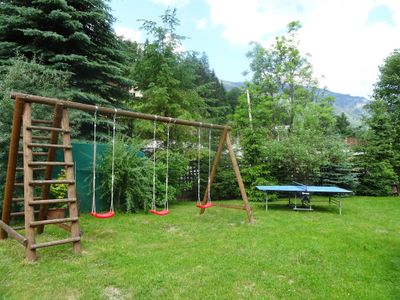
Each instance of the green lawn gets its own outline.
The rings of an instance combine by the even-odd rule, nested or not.
[[[171,206],[171,215],[160,217],[145,214],[127,215],[118,214],[115,218],[107,220],[94,219],[87,215],[82,216],[80,223],[83,231],[82,255],[74,255],[69,245],[38,250],[39,260],[34,263],[27,263],[24,259],[24,249],[13,240],[0,241],[0,299],[332,299],[400,299],[400,198],[353,197],[345,200],[343,215],[339,215],[336,207],[320,206],[313,212],[296,212],[289,210],[283,202],[271,203],[269,212],[265,212],[261,205],[253,204],[256,223],[252,225],[246,223],[245,212],[229,209],[211,208],[201,217],[193,203],[184,203]],[[65,232],[53,227],[47,227],[47,233],[40,239],[46,239],[65,236]]]

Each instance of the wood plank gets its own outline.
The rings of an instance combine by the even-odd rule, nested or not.
[[[64,198],[66,199],[52,199],[40,200],[32,201],[29,203],[30,205],[45,204],[53,204],[68,203],[75,202],[78,200],[75,198],[71,198],[73,199]]]
[[[2,221],[0,221],[0,226],[2,230],[6,231],[9,236],[12,237],[24,246],[27,246],[27,239],[16,231],[16,230],[11,227]]]
[[[72,146],[70,145],[52,144],[33,143],[32,143],[27,146],[34,148],[34,147],[37,148],[54,148],[65,149],[72,148]]]
[[[52,219],[47,220],[35,221],[30,222],[30,227],[36,227],[42,225],[54,224],[61,223],[72,222],[76,222],[78,221],[78,217],[72,217],[68,218]]]
[[[190,126],[204,128],[210,128],[220,130],[226,129],[230,130],[230,127],[221,125],[200,122],[188,120],[180,119],[173,118],[164,116],[158,116],[151,114],[146,114],[137,112],[118,109],[116,115],[119,116],[123,116],[138,119],[150,120],[160,122],[172,124]],[[96,106],[70,101],[25,94],[13,92],[10,97],[13,99],[19,98],[33,103],[38,103],[53,106],[62,105],[66,108],[76,109],[89,112],[96,112]],[[99,114],[110,115],[114,115],[116,111],[112,108],[98,107],[97,110]]]
[[[226,137],[226,142],[228,150],[231,160],[232,164],[236,177],[244,204],[246,209],[248,220],[250,223],[254,223],[253,213],[248,200],[247,195],[243,181],[241,176],[240,171],[232,145],[229,134],[229,132]]]
[[[64,180],[34,180],[29,182],[29,185],[34,186],[44,185],[59,184],[67,184],[71,185],[76,183],[75,182],[74,180],[66,180],[62,179]]]
[[[32,171],[44,171],[47,169],[45,168],[32,168]],[[22,168],[17,168],[16,170],[19,172],[23,172],[25,170]]]
[[[12,218],[13,217],[20,216],[24,216],[25,214],[25,212],[23,211],[19,211],[21,212],[13,212],[10,214]],[[34,214],[38,214],[39,212],[39,210],[36,210],[35,209]]]
[[[75,164],[72,162],[67,162],[69,163],[63,162],[45,161],[35,161],[33,162],[29,162],[29,165],[32,166],[72,166]]]
[[[13,229],[17,231],[20,230],[24,230],[25,228],[25,226],[16,226],[11,228],[13,228]]]
[[[53,121],[51,120],[46,120],[32,119],[31,122],[33,124],[49,124],[49,125],[53,124]]]
[[[9,224],[10,221],[11,205],[14,188],[16,170],[18,154],[19,138],[21,131],[22,117],[24,102],[23,100],[17,98],[16,100],[13,117],[13,122],[11,136],[7,167],[7,172],[6,179],[3,202],[2,216],[2,220],[5,224]],[[0,239],[4,239],[7,238],[7,231],[0,229]]]
[[[30,126],[26,129],[33,130],[45,131],[62,132],[67,132],[63,130],[63,129],[55,127],[51,127],[37,126]]]
[[[32,152],[32,155],[35,156],[47,156],[48,154],[48,152]],[[23,154],[22,150],[21,152],[18,152],[18,154],[23,155]]]
[[[12,201],[15,202],[23,202],[24,200],[24,198],[13,198]],[[42,198],[40,197],[35,197],[32,199],[36,200],[40,200]]]
[[[27,242],[26,253],[26,257],[28,261],[32,261],[36,260],[36,253],[35,249],[31,249],[31,245],[35,245],[35,233],[34,228],[29,226],[30,222],[34,221],[34,207],[28,204],[34,197],[34,187],[29,184],[33,179],[33,170],[29,167],[28,162],[32,160],[32,149],[26,146],[31,142],[32,132],[27,129],[31,124],[31,103],[25,103],[24,107],[23,120],[23,150],[24,172],[24,200],[25,222],[25,231]]]
[[[35,141],[47,141],[51,139],[51,137],[49,136],[32,136],[32,140]]]
[[[69,121],[68,110],[64,107],[62,114],[61,126],[65,131],[69,131]],[[70,202],[69,205],[69,216],[78,218],[78,207],[77,202]],[[79,222],[71,222],[71,234],[72,238],[76,238],[80,236]],[[77,198],[76,185],[68,185],[68,189],[67,193],[69,198]],[[68,163],[69,162],[73,162],[72,149],[64,149],[64,161]],[[69,180],[74,180],[74,168],[66,168],[66,178]],[[63,136],[63,145],[70,145],[71,143],[70,133],[65,133]],[[81,253],[81,247],[80,240],[73,243],[73,248],[75,253]]]
[[[80,241],[80,237],[75,237],[71,238],[60,240],[49,242],[37,244],[31,245],[31,249],[35,249],[47,247],[59,245],[70,243],[75,243]]]

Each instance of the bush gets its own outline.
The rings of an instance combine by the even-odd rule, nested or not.
[[[115,143],[114,180],[114,206],[118,209],[128,212],[134,212],[149,207],[151,201],[152,165],[149,159],[142,154],[141,149],[142,143],[133,138],[128,138],[116,137]],[[100,185],[100,189],[103,195],[110,199],[111,193],[112,146],[110,145],[105,154],[99,159],[98,172],[103,179]]]
[[[9,145],[14,107],[14,101],[10,99],[10,91],[16,91],[26,93],[52,97],[58,97],[62,96],[67,86],[67,82],[69,74],[52,69],[39,63],[34,59],[30,61],[23,58],[18,57],[13,60],[11,65],[1,70],[0,85],[0,176],[0,212],[2,205],[7,166]],[[43,105],[33,106],[33,115],[39,115],[40,116],[52,114],[51,108]]]
[[[372,162],[368,165],[365,173],[361,175],[360,184],[357,190],[357,194],[361,195],[382,196],[392,195],[392,185],[397,182],[398,182],[398,178],[393,168],[389,163],[385,161],[379,162]]]
[[[115,159],[114,204],[117,209],[128,212],[135,212],[142,209],[148,211],[151,207],[152,202],[153,174],[153,164],[152,157],[145,156],[141,150],[143,147],[143,141],[133,138],[127,138],[117,137],[115,144]],[[168,199],[169,203],[175,201],[177,196],[185,190],[189,188],[191,184],[181,185],[180,178],[187,173],[188,165],[188,161],[183,155],[178,152],[169,150],[169,172]],[[162,207],[165,199],[165,193],[166,187],[165,183],[166,167],[166,150],[161,149],[156,151],[156,207]],[[111,145],[104,155],[100,160],[99,172],[104,179],[100,187],[104,195],[110,198],[111,183],[112,150]]]

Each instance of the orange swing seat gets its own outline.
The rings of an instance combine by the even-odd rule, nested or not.
[[[196,204],[197,207],[201,209],[206,209],[211,207],[214,206],[212,202],[207,202],[207,203],[203,205],[203,204],[200,203]]]
[[[101,213],[91,212],[90,215],[96,218],[102,219],[106,219],[111,218],[115,216],[115,212],[113,211],[108,211],[110,212]]]
[[[149,211],[151,212],[151,213],[158,216],[164,216],[169,214],[169,210],[165,209],[160,211],[158,211],[154,209],[153,209]]]

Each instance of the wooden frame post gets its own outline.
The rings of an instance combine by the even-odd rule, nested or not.
[[[69,203],[69,213],[70,217],[76,217],[76,221],[71,222],[71,237],[76,239],[73,243],[73,248],[75,253],[81,253],[80,232],[78,220],[78,206],[76,201],[73,202]],[[70,138],[69,127],[69,119],[68,112],[67,108],[63,108],[62,111],[61,123],[61,127],[64,131],[63,138],[62,136],[64,146],[67,146],[71,144]],[[64,148],[64,161],[67,163],[73,163],[72,148]],[[76,198],[76,184],[69,184],[67,191],[69,199]],[[70,179],[74,178],[74,168],[71,166],[66,166],[66,178]]]
[[[240,171],[233,148],[231,142],[229,134],[229,132],[226,137],[226,141],[233,168],[238,182],[242,198],[243,199],[249,222],[253,224],[254,220],[251,208],[248,200],[247,195],[241,175]]]
[[[209,192],[214,181],[216,172],[225,143],[226,143],[232,164],[236,177],[244,204],[244,207],[239,207],[232,205],[214,205],[229,208],[235,208],[242,209],[246,210],[248,218],[249,223],[253,223],[254,221],[252,210],[249,203],[239,168],[234,151],[233,150],[231,142],[229,135],[229,129],[225,128],[222,133],[216,153],[213,164],[211,172],[209,181],[202,201],[202,205],[206,204],[209,200],[208,198]],[[203,207],[200,211],[200,214],[204,214],[205,210]]]
[[[24,200],[25,222],[25,237],[27,240],[26,253],[26,257],[28,261],[32,261],[36,260],[36,250],[31,247],[35,244],[35,231],[31,224],[34,220],[34,207],[30,203],[34,196],[34,187],[30,184],[33,180],[33,171],[29,164],[32,160],[32,149],[28,146],[32,141],[32,131],[26,127],[31,127],[31,114],[32,112],[31,103],[28,102],[24,104],[23,121],[23,150],[24,172]]]
[[[21,129],[22,118],[24,103],[24,101],[16,97],[16,100],[13,117],[13,122],[8,161],[6,182],[3,201],[2,220],[4,223],[8,225],[10,221],[11,206],[14,187],[15,178],[19,144]],[[6,231],[2,228],[0,231],[0,239],[5,239],[8,235]]]

